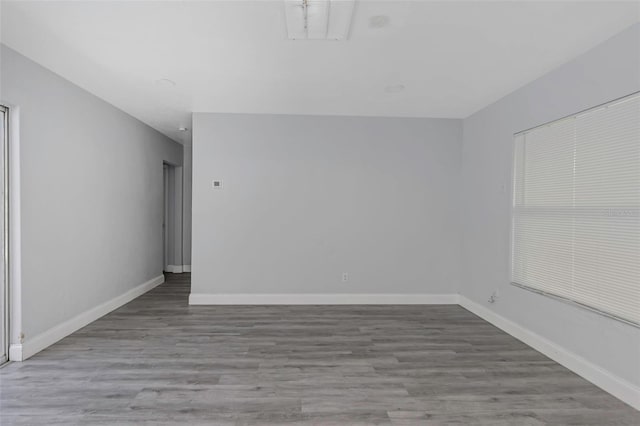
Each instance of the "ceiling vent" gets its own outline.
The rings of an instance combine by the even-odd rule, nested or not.
[[[354,6],[354,0],[285,0],[285,10],[288,38],[292,40],[345,40],[348,38]]]

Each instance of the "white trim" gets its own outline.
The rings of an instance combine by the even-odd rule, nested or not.
[[[169,199],[170,195],[169,184],[169,166],[167,163],[163,163],[163,270],[168,271],[168,266],[170,261],[169,257],[170,249],[169,251],[170,243],[170,232],[169,213],[170,211],[169,206],[170,204]]]
[[[119,296],[80,314],[30,339],[25,340],[22,344],[15,344],[10,346],[10,359],[13,361],[23,361],[85,326],[116,309],[163,283],[165,279],[164,275],[160,275],[134,288]]]
[[[595,385],[638,410],[640,410],[640,388],[620,377],[616,376],[576,354],[549,340],[509,320],[487,308],[461,295],[458,300],[461,306],[550,358],[584,378]]]
[[[177,165],[167,161],[163,161],[164,214],[163,215],[164,230],[163,239],[163,254],[164,261],[163,268],[166,272],[175,273],[183,273],[183,265],[174,263],[183,261],[183,220],[184,216],[183,209],[183,178],[184,169],[182,165]]]
[[[11,354],[17,351],[22,352],[22,297],[21,274],[22,270],[21,263],[21,219],[20,148],[20,107],[12,104],[2,102],[9,107],[9,184],[9,275],[9,336],[10,342],[9,359],[13,360]]]
[[[174,194],[173,200],[174,204],[173,210],[174,214],[172,226],[174,230],[174,240],[173,244],[174,250],[174,260],[180,262],[183,260],[183,166],[173,166]],[[180,269],[179,273],[183,273],[183,265],[179,265]]]
[[[191,272],[191,265],[167,265],[165,269],[166,271],[167,272],[172,273],[176,273]]]
[[[379,304],[402,304],[406,305],[415,304],[458,304],[458,294],[369,294],[365,293],[359,294],[350,293],[320,294],[216,294],[190,293],[189,300],[189,305],[310,305]]]
[[[165,269],[167,271],[165,272],[174,273],[182,273],[184,272],[184,268],[183,265],[167,265]]]
[[[21,361],[22,359],[22,355],[23,351],[22,344],[11,344],[9,348],[9,360],[12,361]]]

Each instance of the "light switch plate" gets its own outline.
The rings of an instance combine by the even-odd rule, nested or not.
[[[212,189],[222,189],[223,185],[223,184],[222,180],[213,180],[212,183]]]

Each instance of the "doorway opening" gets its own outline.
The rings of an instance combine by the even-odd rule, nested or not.
[[[163,212],[162,217],[163,271],[171,273],[183,273],[182,230],[182,215],[183,211],[182,200],[182,190],[183,168],[166,162],[163,165]]]

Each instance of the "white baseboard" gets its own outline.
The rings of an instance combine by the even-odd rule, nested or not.
[[[342,294],[338,293],[334,294],[205,294],[191,293],[189,299],[189,305],[310,305],[381,304],[458,304],[458,294],[353,294]]]
[[[176,273],[191,272],[191,265],[167,265],[166,268],[166,272],[172,273]]]
[[[616,376],[579,356],[535,333],[475,302],[463,296],[459,296],[460,305],[471,312],[552,359],[609,393],[638,410],[640,410],[640,388],[620,377]]]
[[[23,359],[23,345],[21,344],[11,344],[9,348],[9,360],[14,361],[22,361]]]
[[[120,307],[164,282],[164,275],[160,275],[134,288],[119,296],[74,317],[32,338],[26,340],[21,344],[14,344],[10,346],[10,360],[15,361],[21,361],[25,360],[74,332],[112,311]]]
[[[167,265],[166,268],[166,272],[173,273],[183,273],[184,266],[182,265]]]

